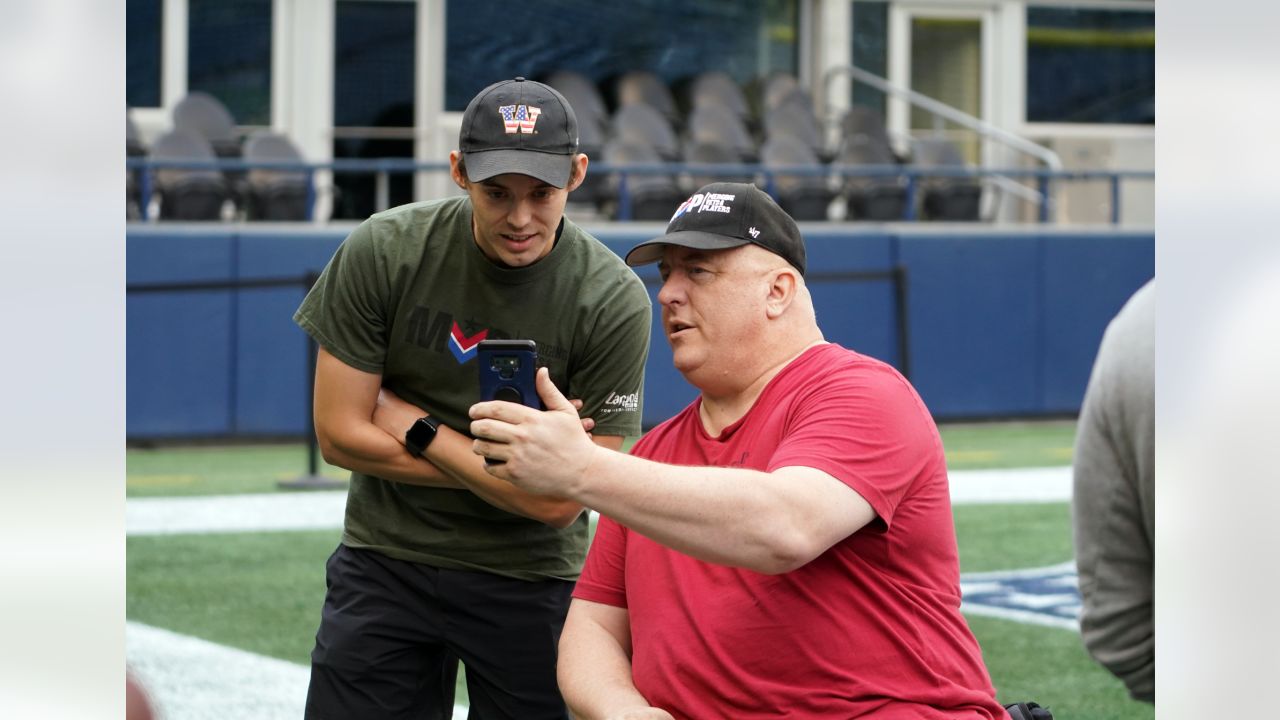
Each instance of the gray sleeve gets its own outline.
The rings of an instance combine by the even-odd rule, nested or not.
[[[1072,513],[1075,549],[1083,607],[1081,627],[1083,641],[1091,656],[1124,682],[1135,699],[1154,700],[1154,329],[1150,285],[1137,293],[1106,330],[1088,385],[1078,424],[1073,467],[1074,487]]]

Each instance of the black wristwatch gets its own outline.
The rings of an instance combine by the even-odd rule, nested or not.
[[[439,422],[431,417],[427,416],[417,419],[405,434],[405,446],[410,453],[418,457],[422,457],[426,449],[434,439],[437,433]]]

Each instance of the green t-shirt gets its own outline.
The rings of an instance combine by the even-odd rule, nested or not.
[[[595,418],[597,435],[639,435],[643,374],[649,344],[651,305],[642,283],[614,252],[566,219],[552,251],[530,267],[505,269],[490,262],[472,240],[470,198],[460,197],[401,206],[372,216],[346,238],[293,318],[331,354],[356,369],[382,375],[383,385],[459,432],[469,433],[468,408],[480,399],[475,347],[481,339],[533,339],[537,344],[540,365],[548,366],[552,380],[567,397],[584,400],[583,416]],[[414,486],[353,472],[346,510],[343,543],[442,568],[486,571],[522,579],[576,579],[585,557],[588,525],[586,513],[564,531],[496,508],[469,491]]]

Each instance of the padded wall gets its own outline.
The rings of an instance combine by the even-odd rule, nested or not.
[[[1075,414],[1105,325],[1126,299],[1154,273],[1154,237],[1148,232],[993,231],[989,228],[848,227],[815,224],[803,226],[809,253],[808,280],[826,338],[900,367],[908,360],[911,379],[937,419]],[[305,292],[301,286],[129,294],[127,302],[127,434],[130,439],[296,435],[309,431],[306,338],[290,319]],[[146,283],[297,278],[320,270],[347,232],[341,228],[170,227],[130,226],[127,233],[127,283],[131,287]],[[671,366],[671,353],[662,334],[660,309],[656,305],[645,393],[645,424],[649,427],[683,408],[696,393]],[[593,232],[618,254],[661,231],[659,224],[594,228]],[[907,359],[899,354],[898,311],[893,282],[883,274],[898,264],[906,268]],[[639,269],[655,302],[659,284],[655,268]]]

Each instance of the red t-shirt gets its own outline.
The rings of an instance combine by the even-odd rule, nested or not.
[[[792,465],[820,469],[850,486],[873,506],[878,518],[803,567],[785,574],[770,575],[695,560],[602,517],[574,597],[628,609],[632,635],[634,682],[648,701],[680,718],[846,718],[909,719],[1004,718],[976,642],[960,612],[959,569],[943,449],[932,418],[909,383],[890,366],[830,343],[808,350],[772,379],[749,412],[714,439],[705,432],[698,415],[699,400],[650,432],[631,451],[636,455],[668,464],[747,467],[765,472]]]

